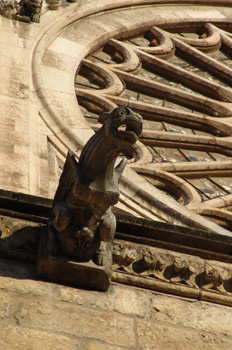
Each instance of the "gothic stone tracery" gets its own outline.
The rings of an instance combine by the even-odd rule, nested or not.
[[[143,151],[137,154],[137,160],[131,163],[130,167],[146,178],[149,182],[172,195],[179,202],[207,218],[229,229],[232,224],[231,208],[232,198],[232,165],[231,120],[232,114],[231,103],[232,89],[231,48],[232,34],[219,25],[211,23],[200,24],[196,23],[192,28],[172,28],[165,24],[165,28],[152,27],[139,35],[128,36],[124,39],[111,39],[99,50],[89,56],[83,62],[76,77],[76,92],[78,100],[83,109],[83,113],[96,131],[98,124],[93,124],[103,95],[118,105],[128,105],[144,117],[144,129],[141,140],[144,146]],[[92,93],[98,89],[99,102],[95,104],[91,99]],[[117,80],[118,76],[124,83],[120,85]],[[97,78],[96,71],[100,74]]]

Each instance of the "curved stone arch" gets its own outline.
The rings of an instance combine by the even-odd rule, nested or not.
[[[198,214],[199,214],[205,217],[206,218],[216,222],[221,222],[221,226],[225,227],[225,228],[230,230],[231,229],[232,213],[228,211],[222,210],[215,208],[209,208],[205,209],[200,209],[196,210]]]
[[[143,111],[147,117],[151,119],[153,115],[158,116],[158,118],[171,123],[172,122],[177,125],[188,127],[191,122],[197,128],[202,128],[210,134],[221,136],[228,136],[232,133],[232,128],[230,124],[225,122],[222,117],[220,120],[216,120],[215,118],[205,115],[203,117],[195,113],[192,113],[180,110],[177,111],[173,109],[165,107],[162,107],[146,103],[146,109],[144,112],[144,104],[138,101],[130,100],[120,97],[111,96],[110,100],[117,104],[125,104],[129,107],[135,109],[139,113]]]
[[[99,90],[95,90],[96,95],[99,91],[100,94],[108,95],[112,94],[113,95],[120,95],[123,91],[124,87],[122,82],[118,77],[118,76],[101,64],[97,64],[92,62],[85,59],[83,59],[82,62],[81,66],[79,69],[85,68],[89,69],[91,75],[96,76],[96,79],[103,81],[103,86],[99,86]]]
[[[151,170],[151,169],[139,167],[137,166],[133,167],[132,165],[132,169],[136,170],[140,174],[147,175],[151,175],[153,179],[159,180],[162,182],[166,191],[178,196],[180,195],[183,197],[183,201],[187,207],[191,208],[192,207],[196,207],[202,202],[201,198],[199,194],[189,183],[177,176],[169,173],[160,169]]]
[[[221,45],[221,41],[220,30],[211,24],[210,23],[206,23],[203,27],[206,31],[207,35],[205,38],[199,38],[195,39],[183,37],[182,40],[183,41],[195,47],[199,50],[206,51],[212,51],[220,47]]]
[[[42,64],[43,71],[41,75],[40,67],[42,60],[46,61],[45,55],[49,50],[56,54],[66,54],[59,51],[59,41],[70,48],[72,43],[64,34],[64,28],[68,28],[69,24],[80,19],[103,10],[111,10],[123,4],[123,6],[139,5],[143,4],[144,6],[138,9],[144,10],[148,4],[154,4],[154,1],[148,1],[145,6],[143,1],[118,1],[117,3],[109,1],[101,1],[101,5],[96,1],[91,1],[91,9],[86,6],[82,9],[81,5],[75,5],[71,7],[77,9],[81,12],[71,13],[70,9],[59,14],[53,22],[48,24],[37,43],[32,57],[33,79],[35,94],[40,111],[41,117],[57,140],[63,144],[66,148],[71,148],[75,151],[78,151],[93,132],[84,119],[80,109],[77,104],[73,86],[70,90],[68,86],[74,75],[74,71],[80,63],[82,58],[85,58],[89,53],[102,45],[108,40],[110,36],[116,37],[125,29],[119,21],[115,21],[113,30],[106,31],[106,27],[102,28],[103,33],[99,34],[98,41],[90,40],[83,46],[83,41],[87,38],[82,38],[81,42],[74,45],[76,53],[71,55],[72,61],[68,69],[63,71],[63,77],[67,77],[67,89],[64,93],[49,86],[48,81],[53,82],[57,72],[54,67],[50,67]],[[158,211],[163,212],[158,216],[167,221],[171,219],[180,224],[191,224],[217,232],[220,231],[226,233],[217,226],[189,211],[185,208],[181,208],[177,203],[172,202],[168,215],[165,215],[165,211],[162,207],[161,202],[170,205],[169,201],[157,191],[135,174],[128,170],[123,183],[129,184],[128,178],[139,184],[139,189],[135,190],[137,195],[144,191],[149,192],[152,198],[146,195],[148,207],[158,205]],[[138,24],[134,23],[134,17],[128,25],[126,29],[127,35],[131,30],[138,31],[143,27],[149,28],[152,25],[163,22],[160,14],[163,9],[167,10],[169,5],[164,5],[163,8],[156,7],[156,18],[144,21],[143,23],[139,22],[140,28],[138,28]],[[68,120],[68,114],[66,110],[67,104],[75,106],[75,110],[72,120]],[[186,13],[181,13],[180,18],[172,20],[172,24],[176,22],[182,22]],[[61,95],[65,93],[67,95],[62,102]],[[67,96],[69,96],[71,104],[66,101]],[[54,102],[55,100],[60,102],[58,107]],[[42,17],[41,25],[46,20]],[[158,200],[154,200],[155,196],[159,196]],[[172,11],[169,7],[169,15]],[[185,18],[186,22],[190,18]],[[51,30],[47,31],[50,26]]]
[[[110,45],[112,45],[115,49],[120,51],[124,58],[123,62],[115,65],[111,64],[109,69],[114,68],[115,68],[119,69],[123,71],[127,71],[135,72],[141,67],[141,63],[139,58],[138,56],[132,48],[128,45],[126,45],[119,41],[114,39],[109,39],[107,43]]]
[[[166,35],[168,34],[160,28],[154,26],[149,29],[149,31],[154,37],[158,42],[158,45],[154,47],[147,47],[141,46],[139,50],[160,57],[165,58],[170,57],[174,54],[175,50],[175,47],[172,40],[170,35]]]
[[[96,108],[97,105],[100,114],[101,113],[116,108],[117,104],[111,101],[107,98],[100,94],[96,94],[95,91],[88,91],[87,93],[85,89],[76,88],[75,91],[76,97],[77,95],[77,100],[80,99],[83,101],[83,100],[86,102],[82,102],[82,105],[86,105],[91,104],[94,106],[91,108]]]
[[[231,194],[229,195],[209,200],[206,202],[202,202],[200,206],[201,209],[202,207],[202,210],[206,208],[223,208],[223,207],[227,208],[232,206],[232,196]]]

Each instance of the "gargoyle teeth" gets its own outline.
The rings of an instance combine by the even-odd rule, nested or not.
[[[120,125],[117,129],[119,131],[126,131],[127,125],[125,124]]]

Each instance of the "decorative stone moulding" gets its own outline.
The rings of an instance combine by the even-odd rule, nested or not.
[[[156,223],[140,218],[134,218],[115,212],[117,223],[116,233],[113,242],[113,266],[112,281],[172,294],[232,306],[232,267],[231,262],[232,238],[185,227],[171,225],[163,223]],[[47,233],[46,224],[53,202],[46,199],[10,192],[0,191],[1,216],[0,225],[1,236],[0,241],[0,251],[1,259],[10,259],[21,262],[37,265],[37,270],[40,278],[44,279],[55,280],[60,283],[67,283],[71,285],[105,291],[110,285],[109,271],[105,267],[98,266],[91,261],[86,263],[76,262],[72,259],[59,256],[51,256],[47,251]],[[37,261],[37,253],[39,249],[39,261]]]
[[[119,282],[149,289],[191,297],[202,300],[219,302],[223,304],[232,305],[232,269],[231,264],[219,262],[214,260],[207,260],[195,256],[173,252],[172,251],[134,244],[116,240],[114,244],[113,258],[114,266],[113,280]]]

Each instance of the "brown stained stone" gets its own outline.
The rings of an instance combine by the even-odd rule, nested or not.
[[[14,152],[14,145],[12,144],[6,144],[1,142],[0,145],[0,150],[1,154],[7,154],[12,155]]]
[[[123,349],[125,350],[124,346],[123,348],[119,347],[121,348],[117,347],[116,349],[114,346],[105,345],[101,344],[94,344],[92,343],[88,345],[86,349],[87,350],[117,350],[115,349],[119,350],[123,350]]]
[[[215,305],[205,302],[189,299],[185,300],[180,298],[157,295],[154,295],[151,302],[151,318],[157,322],[173,324],[183,327],[188,327],[197,330],[218,334],[225,335],[232,338],[232,316],[230,307]]]
[[[76,60],[69,55],[51,50],[48,49],[44,57],[43,58],[43,65],[44,65],[62,70],[68,71],[72,73],[73,69],[73,61]]]
[[[42,278],[47,278],[53,281],[58,281],[62,283],[69,283],[77,286],[94,289],[102,291],[106,291],[108,289],[110,281],[108,272],[102,267],[98,266],[92,262],[83,263],[79,263],[74,261],[70,261],[64,258],[44,257],[43,256],[38,259],[37,272],[38,276]]]
[[[1,260],[0,263],[0,293],[4,294],[7,290],[7,295],[16,295],[19,297],[26,298],[28,299],[30,295],[33,299],[44,296],[48,297],[52,296],[53,284],[45,283],[41,281],[35,280],[35,266],[28,264],[24,264],[17,262],[12,262]],[[15,301],[15,298],[12,299]]]
[[[6,290],[17,293],[21,295],[31,295],[35,297],[47,295],[48,297],[51,293],[52,287],[49,283],[45,283],[40,281],[35,281],[31,279],[16,279],[9,277],[2,277],[1,275],[0,280],[0,288]]]
[[[161,350],[165,349],[172,350],[187,350],[204,350],[213,349],[218,350],[227,349],[231,349],[232,345],[232,338],[226,337],[221,336],[215,333],[206,333],[202,331],[197,332],[189,329],[185,327],[180,327],[170,326],[166,324],[160,325],[162,324],[141,321],[137,325],[139,350],[152,350],[150,349]]]
[[[71,128],[77,128],[79,132],[81,128],[85,130],[89,133],[86,139],[88,140],[89,139],[91,130],[89,130],[89,127],[85,119],[81,117],[80,118],[81,114],[77,105],[76,98],[73,94],[68,93],[49,90],[47,90],[47,93],[50,100],[53,106],[56,110],[57,112],[62,113],[64,119],[66,124]],[[84,134],[83,136],[82,134],[83,138],[84,140]],[[66,150],[65,148],[65,152],[66,154]]]
[[[133,288],[129,288],[129,290],[127,286],[113,285],[108,292],[103,294],[95,291],[86,291],[79,289],[63,286],[56,285],[55,288],[55,298],[58,300],[81,305],[86,306],[90,306],[94,308],[110,311],[115,311],[122,314],[134,316],[145,317],[147,311],[147,307],[149,307],[149,296],[146,292]]]
[[[25,304],[20,303],[18,306],[18,314],[23,316],[18,318],[19,324],[24,327],[31,327],[50,332],[62,332],[63,334],[81,337],[90,337],[94,339],[125,347],[134,346],[134,321],[128,317],[120,316],[94,310],[87,309],[82,307],[72,306],[64,304],[53,304],[50,302],[25,302]]]
[[[115,286],[113,298],[113,309],[118,312],[121,313],[133,316],[145,317],[148,305],[149,305],[149,298],[147,294],[143,292],[136,291],[136,289],[132,289],[132,288],[129,289],[126,287]]]
[[[42,350],[40,349],[47,350],[64,350],[74,350],[78,349],[77,346],[78,341],[74,339],[67,336],[39,331],[40,330],[27,329],[15,326],[9,325],[5,325],[1,324],[0,343],[0,348],[6,350]]]
[[[10,298],[8,294],[9,293],[1,292],[0,290],[0,319],[4,319],[8,317],[10,304]]]
[[[39,225],[37,223],[33,223],[30,221],[23,220],[19,220],[16,218],[10,218],[7,216],[1,215],[0,218],[0,222],[1,238],[6,238],[4,237],[12,236],[13,238],[13,234],[17,231],[28,226],[35,226]]]

